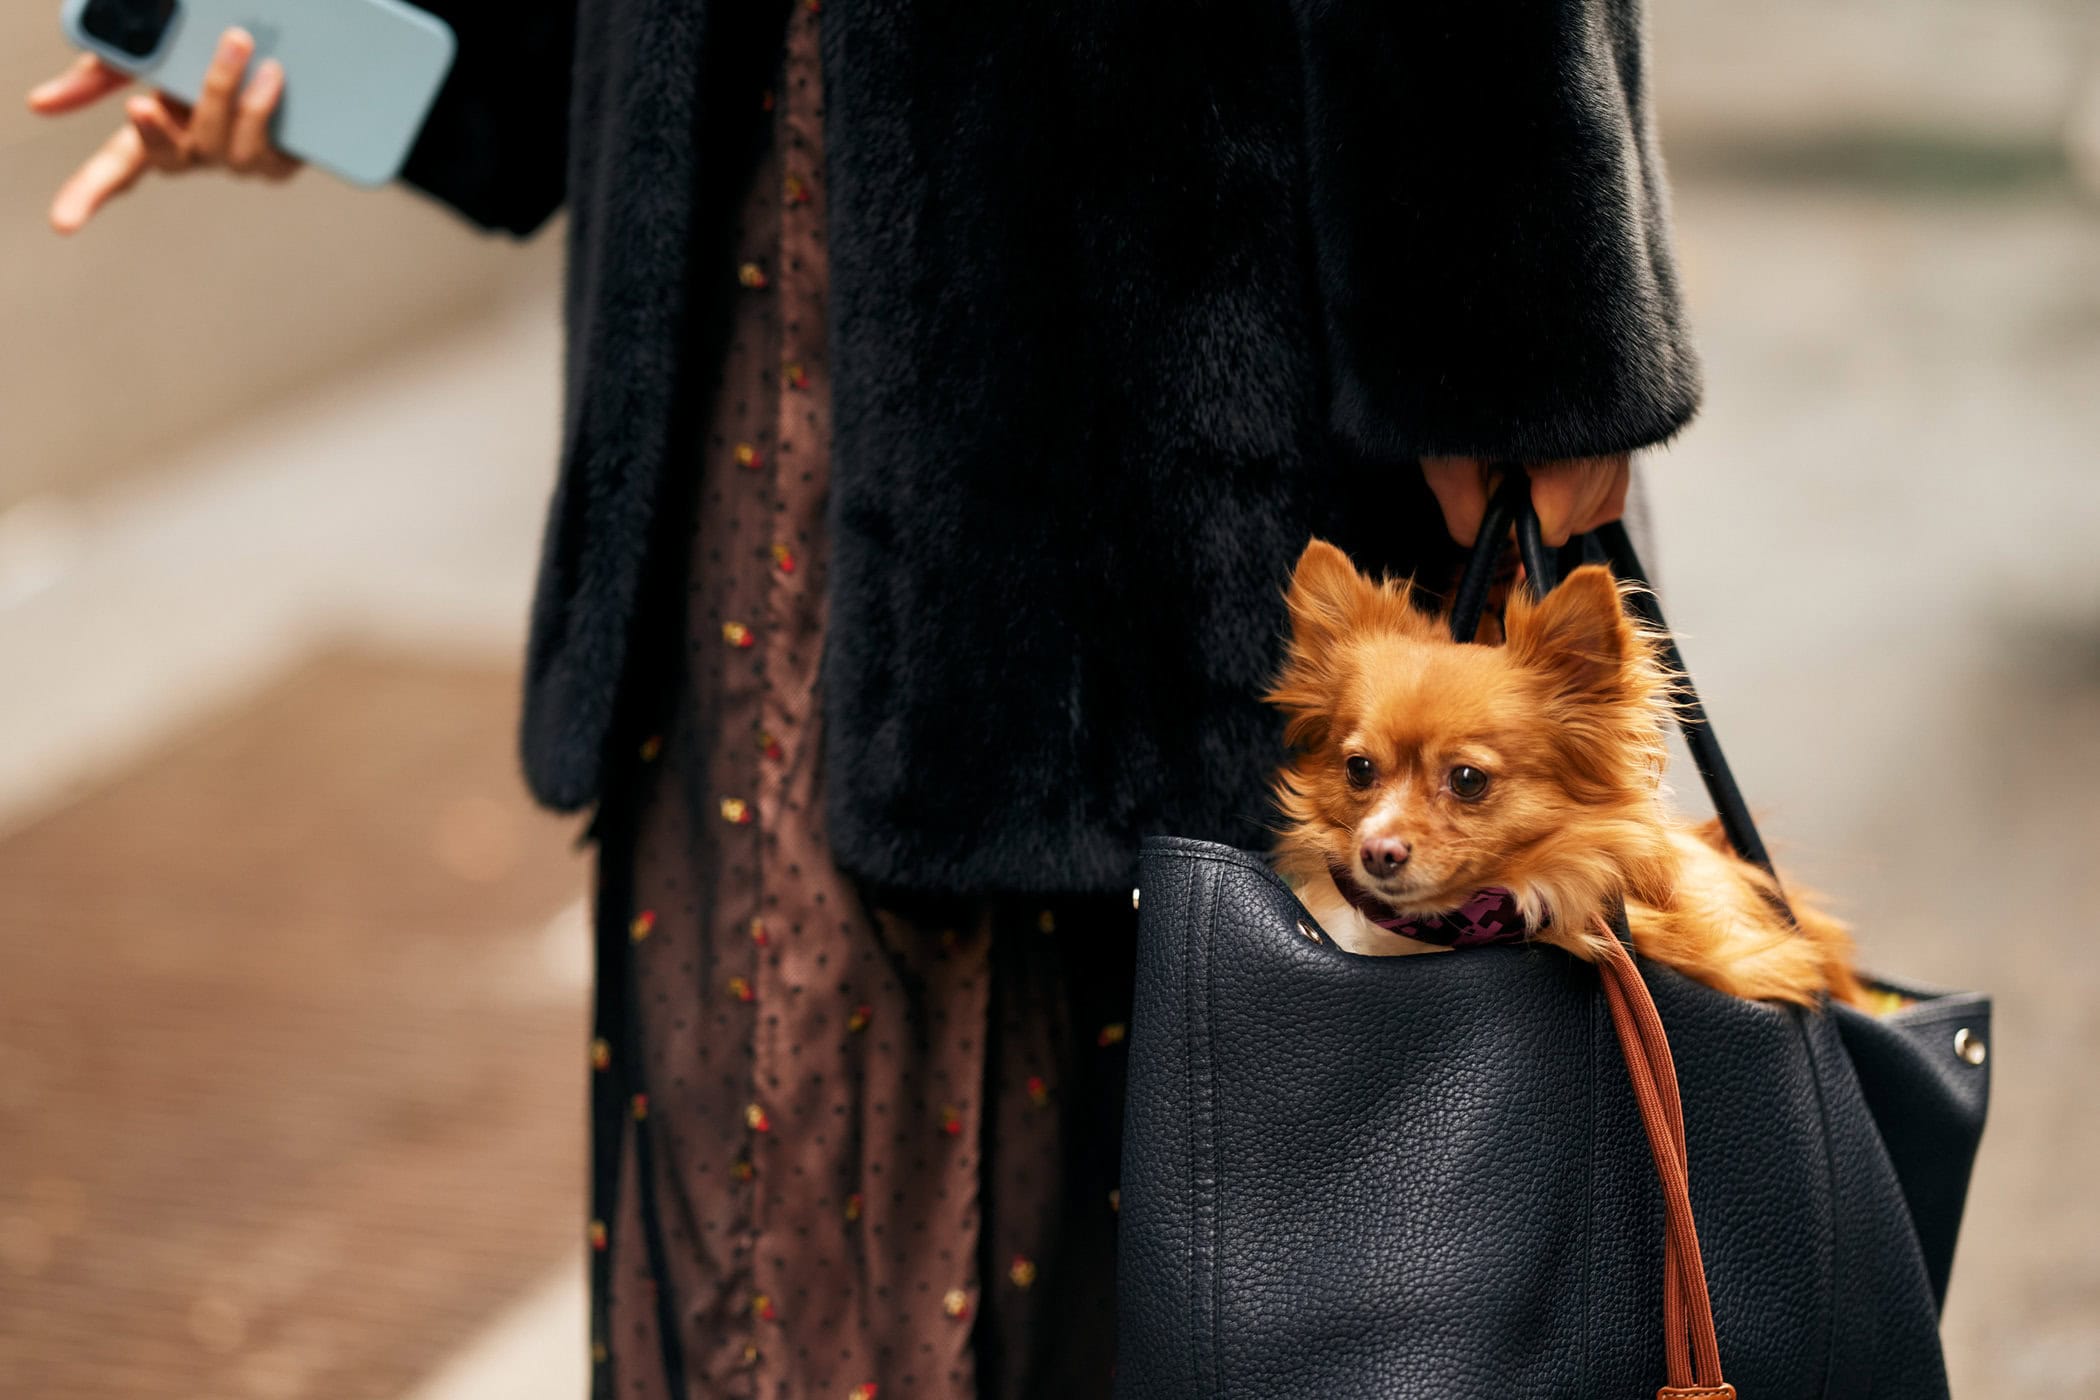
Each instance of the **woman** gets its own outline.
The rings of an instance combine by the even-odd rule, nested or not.
[[[1667,438],[1695,409],[1632,0],[1424,8],[1371,0],[991,6],[946,0],[602,1],[442,0],[460,55],[404,176],[483,226],[525,235],[561,206],[569,212],[567,415],[529,654],[522,750],[535,794],[562,811],[594,806],[600,857],[593,1243],[595,1395],[968,1396],[1103,1394],[1111,1362],[1116,1161],[1135,842],[1153,830],[1262,845],[1279,731],[1257,700],[1275,660],[1282,582],[1308,533],[1326,534],[1367,565],[1442,574],[1479,523],[1485,459],[1525,459],[1554,539],[1618,516],[1631,450]],[[56,198],[53,223],[70,232],[150,169],[289,174],[266,129],[286,79],[233,33],[194,112],[149,95]],[[31,96],[48,113],[88,106],[122,81],[87,59]]]

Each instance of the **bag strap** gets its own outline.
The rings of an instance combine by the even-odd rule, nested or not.
[[[1690,1196],[1689,1163],[1680,1092],[1665,1027],[1633,959],[1631,936],[1622,904],[1602,927],[1610,936],[1598,964],[1600,980],[1654,1162],[1665,1209],[1663,1315],[1666,1382],[1656,1400],[1735,1400],[1735,1389],[1723,1379],[1718,1342]],[[1581,545],[1586,556],[1600,549],[1617,575],[1641,586],[1629,593],[1629,605],[1662,639],[1665,666],[1677,682],[1679,723],[1733,848],[1744,857],[1770,870],[1768,858],[1625,530],[1614,522]],[[1557,562],[1546,546],[1530,496],[1528,471],[1509,463],[1485,510],[1479,535],[1454,600],[1451,631],[1463,643],[1476,636],[1505,531],[1513,528],[1530,590],[1539,598],[1558,584]]]
[[[1600,979],[1651,1151],[1663,1200],[1665,1223],[1663,1313],[1666,1385],[1657,1392],[1658,1400],[1733,1400],[1736,1391],[1723,1378],[1716,1331],[1690,1196],[1688,1155],[1679,1088],[1664,1025],[1632,957],[1623,909],[1617,913],[1605,956],[1598,963]]]
[[[1488,499],[1474,544],[1455,592],[1449,626],[1454,640],[1463,643],[1473,641],[1485,610],[1496,564],[1501,554],[1504,537],[1519,512],[1536,516],[1530,505],[1528,473],[1515,464],[1506,464],[1504,477]]]

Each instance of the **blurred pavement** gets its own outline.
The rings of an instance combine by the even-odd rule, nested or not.
[[[546,297],[535,297],[74,498],[31,500],[0,519],[0,801],[0,1142],[0,1394],[48,1400],[388,1400],[581,1395],[585,1368],[581,1273],[587,941],[575,823],[533,810],[514,769],[516,658],[557,416],[558,340]]]
[[[1739,775],[1781,858],[1856,921],[1866,962],[1901,979],[1995,993],[1994,1101],[1944,1320],[1956,1395],[1981,1400],[2100,1394],[2100,1124],[2086,1066],[2100,1050],[2100,961],[2092,954],[2090,918],[2100,899],[2100,557],[2100,211],[2060,193],[2006,203],[1685,182],[1678,203],[1710,393],[1702,419],[1651,466],[1666,603]]]

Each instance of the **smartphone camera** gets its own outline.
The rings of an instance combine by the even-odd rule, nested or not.
[[[81,13],[81,28],[91,37],[134,59],[146,59],[158,49],[174,17],[178,0],[88,0]]]

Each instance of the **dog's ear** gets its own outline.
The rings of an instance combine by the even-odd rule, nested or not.
[[[1296,564],[1286,596],[1293,646],[1299,649],[1329,645],[1354,626],[1366,599],[1376,588],[1358,572],[1341,548],[1316,537],[1309,541]]]
[[[1358,572],[1345,554],[1331,543],[1315,538],[1309,542],[1296,565],[1286,597],[1291,629],[1280,674],[1265,698],[1287,714],[1286,743],[1297,749],[1323,743],[1351,666],[1346,639],[1366,633],[1397,632],[1430,640],[1448,640],[1438,622],[1413,608],[1410,585],[1404,581],[1375,581]]]
[[[1442,625],[1413,606],[1411,585],[1405,581],[1375,581],[1358,571],[1341,549],[1316,537],[1308,542],[1295,568],[1287,594],[1293,648],[1301,651],[1328,646],[1350,631],[1393,630],[1431,640],[1444,637]]]
[[[1315,537],[1302,552],[1285,595],[1291,629],[1281,671],[1265,698],[1286,714],[1285,742],[1294,749],[1316,747],[1325,740],[1347,671],[1341,640],[1362,624],[1366,610],[1377,598],[1379,587],[1359,574],[1341,549]]]
[[[1608,700],[1626,697],[1630,672],[1645,661],[1639,637],[1623,608],[1618,585],[1607,567],[1587,564],[1571,573],[1557,588],[1535,603],[1521,590],[1511,598],[1504,620],[1508,650],[1525,666],[1548,677],[1560,693],[1573,699]]]

